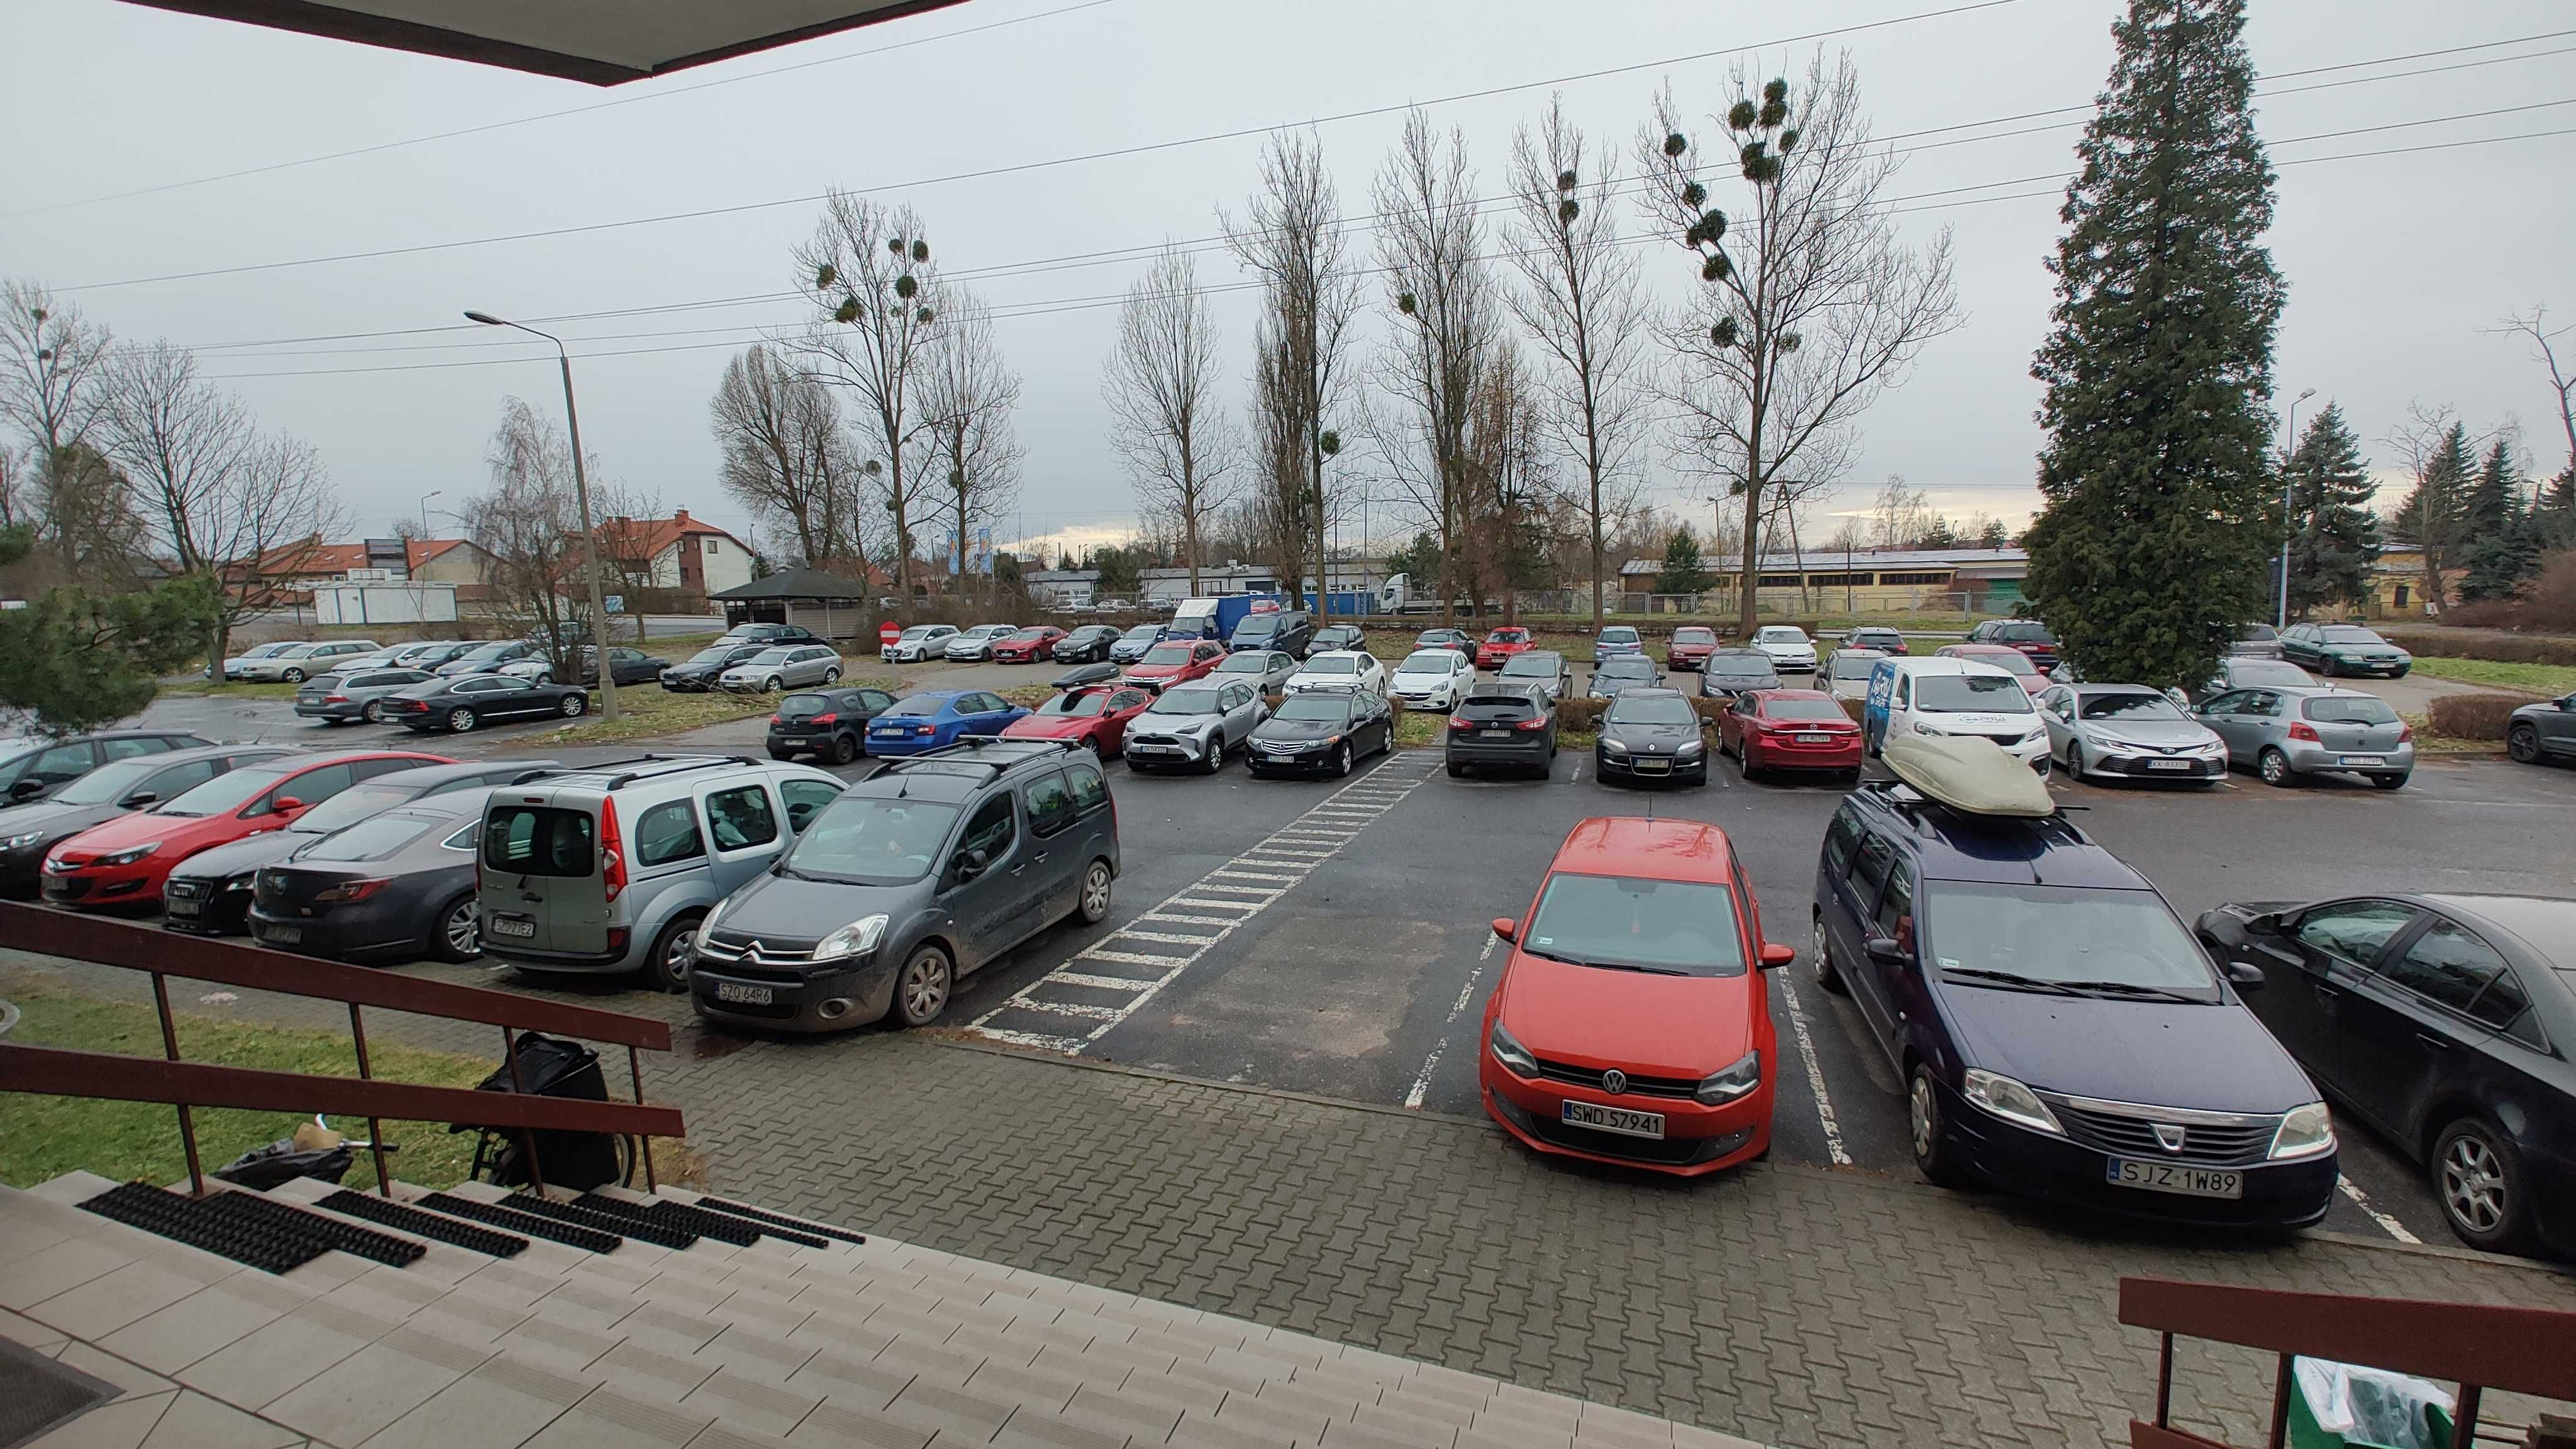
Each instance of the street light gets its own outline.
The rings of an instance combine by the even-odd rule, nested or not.
[[[523,331],[555,344],[558,351],[567,413],[568,433],[575,476],[579,521],[584,543],[588,598],[604,720],[615,722],[618,717],[614,680],[605,644],[606,624],[596,544],[568,355],[560,339],[533,328],[470,309],[462,314],[471,322]],[[579,680],[578,645],[571,665],[575,681]]]
[[[2289,559],[2293,525],[2291,516],[2293,475],[2289,467],[2295,433],[2295,417],[2299,405],[2315,395],[2316,389],[2308,388],[2296,396],[2290,405],[2284,437],[2284,536],[2279,562],[2279,579],[2276,616],[2276,630],[2285,629],[2289,584]]]

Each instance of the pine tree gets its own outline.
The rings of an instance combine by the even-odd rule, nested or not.
[[[2464,600],[2509,598],[2537,568],[2540,549],[2532,521],[2524,508],[2520,475],[2506,439],[2498,438],[2490,447],[2462,507],[2463,554],[2468,568],[2459,590]]]
[[[2289,612],[2294,619],[2325,603],[2361,603],[2367,596],[2370,569],[2380,551],[2378,521],[2369,509],[2374,490],[2358,441],[2335,403],[2330,401],[2309,423],[2285,467],[2290,499]]]
[[[1706,589],[1710,582],[1695,533],[1685,524],[1676,529],[1668,542],[1655,587],[1655,593],[1670,595],[1696,594]]]
[[[2009,547],[2011,540],[2007,526],[1999,519],[1990,517],[1986,519],[1976,535],[1975,543],[1979,548],[1998,549]]]
[[[2421,591],[2427,601],[2438,605],[2447,599],[2446,573],[2457,565],[2464,542],[2467,496],[2477,465],[2464,423],[2453,422],[2418,469],[2418,480],[2390,519],[2393,531],[2416,541],[2424,561]]]
[[[2572,462],[2543,486],[2534,511],[2535,534],[2544,550],[2576,548],[2576,462]]]
[[[2247,619],[2262,615],[2278,516],[2270,502],[2269,363],[2285,287],[2260,239],[2273,217],[2273,177],[2247,107],[2254,73],[2242,43],[2244,0],[2133,0],[2114,30],[2118,56],[2060,215],[2068,229],[2050,266],[2058,279],[2053,330],[2032,367],[2046,389],[2039,484],[2046,506],[2025,537],[2030,556],[2027,586],[2073,663],[2089,677],[2166,685],[2203,680]]]

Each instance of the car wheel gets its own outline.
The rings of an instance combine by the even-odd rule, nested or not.
[[[1847,994],[1848,988],[1832,959],[1827,932],[1820,911],[1812,914],[1811,945],[1811,969],[1815,980],[1822,989],[1837,994]]]
[[[783,679],[779,676],[772,675],[765,683],[763,687],[765,692],[778,693],[783,689]]]
[[[693,963],[697,931],[703,915],[692,913],[676,919],[666,926],[656,939],[642,969],[649,984],[665,992],[680,992],[688,990],[690,969]]]
[[[466,892],[452,900],[440,911],[430,945],[431,954],[440,960],[453,963],[472,961],[481,957],[478,901],[474,892]]]
[[[1334,762],[1334,773],[1337,779],[1347,777],[1354,768],[1354,755],[1350,745],[1347,741],[1338,747]]]
[[[1755,768],[1749,747],[1739,747],[1736,754],[1740,778],[1749,782],[1753,780],[1755,773]]]
[[[834,736],[832,747],[832,764],[845,765],[857,760],[862,753],[862,744],[855,734],[843,734]]]
[[[362,717],[367,723],[380,725],[385,722],[385,716],[381,702],[371,700],[362,708]]]
[[[2540,758],[2539,738],[2536,727],[2526,724],[2516,726],[2508,733],[2507,750],[2509,758],[2520,763],[2537,763]]]
[[[826,668],[822,683],[827,686],[838,683],[842,676],[842,670],[837,667]]]
[[[450,731],[456,733],[471,732],[476,726],[479,720],[476,714],[471,708],[456,708],[447,714],[447,726]]]
[[[1919,1170],[1927,1181],[1940,1186],[1960,1186],[1963,1176],[1956,1163],[1956,1150],[1950,1143],[1940,1107],[1938,1091],[1928,1066],[1917,1062],[1909,1080],[1908,1105],[1911,1147]]]
[[[953,979],[953,969],[947,954],[934,944],[919,946],[895,979],[888,1020],[903,1028],[927,1027],[943,1013],[949,997]]]
[[[2510,1140],[2482,1118],[2466,1118],[2445,1128],[2435,1143],[2432,1166],[2434,1185],[2452,1232],[2471,1246],[2486,1251],[2510,1252],[2523,1242],[2528,1215],[2523,1170]]]
[[[560,701],[556,711],[563,717],[570,718],[579,717],[587,712],[588,702],[585,694],[576,692],[568,695]]]
[[[2288,789],[2297,783],[2297,777],[2283,752],[2276,748],[2265,747],[2258,758],[2258,770],[2265,784]]]
[[[1078,900],[1078,913],[1084,925],[1098,925],[1106,919],[1112,907],[1113,874],[1106,860],[1094,860],[1086,870]]]
[[[2083,758],[2080,744],[2070,741],[2067,748],[2066,757],[2067,772],[2071,779],[2080,782],[2085,779]]]
[[[1221,731],[1212,738],[1209,751],[1204,761],[1204,772],[1213,775],[1220,773],[1224,766],[1226,755],[1226,742]]]

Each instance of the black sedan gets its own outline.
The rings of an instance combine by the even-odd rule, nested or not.
[[[1465,631],[1452,627],[1423,630],[1418,634],[1413,646],[1414,650],[1439,649],[1451,649],[1463,653],[1472,661],[1477,654],[1476,641]]]
[[[485,674],[432,680],[384,698],[384,718],[417,732],[468,732],[486,723],[547,717],[578,718],[590,708],[588,692],[576,686],[536,683],[504,675]]]
[[[770,646],[762,642],[719,641],[678,664],[660,671],[659,679],[663,689],[672,692],[712,692],[716,687],[716,680],[725,670],[748,661]]]
[[[1638,686],[1619,690],[1604,711],[1597,731],[1595,753],[1596,778],[1603,780],[1679,779],[1705,785],[1709,774],[1708,757],[1699,717],[1687,696],[1676,690]]]
[[[1750,692],[1781,688],[1781,681],[1770,655],[1752,649],[1723,649],[1712,653],[1703,667],[1701,691],[1705,697],[1730,698]]]
[[[654,682],[673,665],[671,661],[628,647],[610,646],[609,652],[611,678],[616,686],[623,687]],[[582,651],[581,670],[584,684],[595,686],[598,682],[597,651],[586,646]]]
[[[248,916],[252,936],[264,946],[361,963],[426,955],[457,963],[481,955],[476,898],[476,845],[488,790],[469,790],[421,799],[375,816],[309,845],[290,860],[259,869]]]
[[[863,754],[867,724],[894,704],[895,696],[880,688],[833,688],[785,695],[769,722],[766,743],[771,758],[785,761],[810,751],[823,764],[846,764]]]
[[[60,788],[49,798],[0,809],[0,896],[33,900],[39,893],[42,862],[55,845],[100,823],[171,798],[243,764],[273,759],[293,752],[285,746],[243,745],[183,749],[127,758],[99,768]]]
[[[1248,739],[1244,756],[1253,775],[1325,772],[1338,776],[1349,774],[1357,760],[1391,749],[1393,716],[1385,700],[1372,692],[1335,690],[1305,692],[1286,697],[1275,714],[1255,727]]]
[[[2247,998],[2254,1011],[2319,1084],[2353,1116],[2374,1127],[2426,1170],[2454,1234],[2474,1248],[2507,1252],[2535,1246],[2576,1257],[2576,1068],[2567,1055],[2576,1045],[2576,900],[2474,895],[2387,895],[2310,903],[2231,903],[2201,916],[2195,930],[2206,947],[2224,960],[2260,969],[2267,983]]]
[[[1054,643],[1052,655],[1056,662],[1068,664],[1109,662],[1111,649],[1120,637],[1120,630],[1108,625],[1086,625],[1073,630]]]

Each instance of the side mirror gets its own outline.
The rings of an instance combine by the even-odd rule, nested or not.
[[[1518,926],[1515,918],[1501,917],[1492,919],[1491,928],[1495,936],[1507,943],[1516,942]]]
[[[272,804],[273,811],[281,814],[298,812],[305,808],[307,803],[296,797],[277,797]]]
[[[123,798],[118,802],[123,808],[138,809],[157,803],[159,797],[156,792],[144,790],[134,792]]]
[[[9,798],[13,800],[24,800],[33,798],[42,792],[44,785],[42,781],[34,778],[21,778],[12,784],[9,791]]]
[[[1908,963],[1909,957],[1902,945],[1894,937],[1872,937],[1866,941],[1865,950],[1870,959],[1883,964],[1903,965]]]
[[[990,866],[991,860],[988,851],[979,848],[967,850],[963,857],[963,863],[969,873],[979,874]]]
[[[1760,948],[1759,965],[1762,970],[1776,970],[1792,964],[1796,958],[1794,947],[1781,943],[1766,943]]]
[[[2242,992],[2249,992],[2260,990],[2265,985],[2266,977],[2261,967],[2251,963],[2230,961],[2226,964],[2225,971],[2228,981]]]

